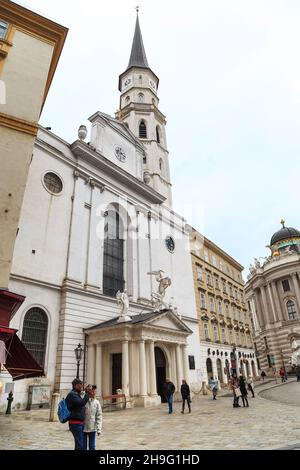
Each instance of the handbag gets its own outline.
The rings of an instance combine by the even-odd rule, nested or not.
[[[236,397],[241,397],[242,395],[241,391],[239,387],[238,386],[235,390],[235,393]]]

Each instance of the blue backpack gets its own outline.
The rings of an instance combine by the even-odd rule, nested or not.
[[[66,399],[64,398],[59,402],[58,407],[58,412],[57,412],[59,420],[62,423],[66,423],[69,419],[71,414],[67,406]]]

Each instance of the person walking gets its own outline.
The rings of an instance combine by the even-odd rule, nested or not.
[[[217,400],[216,399],[218,388],[218,380],[215,378],[211,377],[209,381],[209,385],[212,392],[213,400]]]
[[[266,374],[263,370],[261,373],[261,377],[263,381],[264,381],[264,380],[266,376]]]
[[[239,402],[239,397],[241,396],[240,392],[238,379],[235,373],[234,375],[233,373],[230,383],[233,394],[233,407],[240,407]]]
[[[254,389],[254,385],[253,381],[252,376],[249,376],[246,382],[248,387],[248,390],[252,393],[252,397],[255,398]]]
[[[283,367],[281,367],[279,372],[280,378],[281,376],[281,381],[282,383],[286,381],[286,376],[285,371]]]
[[[171,382],[169,378],[166,378],[165,382],[163,386],[163,392],[167,400],[169,412],[169,414],[173,413],[173,396],[175,391],[175,387],[173,383]]]
[[[84,436],[83,440],[84,450],[96,450],[96,435],[99,437],[102,431],[102,411],[100,403],[96,398],[96,385],[92,385],[94,386],[89,386],[89,399],[85,406],[85,414],[83,436]]]
[[[240,390],[243,403],[243,407],[245,407],[245,401],[248,408],[249,406],[247,398],[247,391],[245,382],[243,376],[240,376],[239,381],[239,388]]]
[[[182,409],[181,413],[184,414],[185,405],[185,401],[187,401],[188,409],[189,409],[189,413],[191,413],[191,409],[190,402],[191,404],[190,394],[190,390],[189,386],[185,380],[182,380],[181,390],[182,400]]]
[[[84,450],[83,438],[83,434],[85,414],[85,406],[89,399],[89,394],[90,388],[87,388],[85,393],[83,397],[81,395],[83,391],[83,382],[79,379],[75,378],[72,383],[72,391],[70,391],[66,398],[66,404],[68,409],[70,413],[69,420],[69,428],[74,437],[75,445],[75,450]]]

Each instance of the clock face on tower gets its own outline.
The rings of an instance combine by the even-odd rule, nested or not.
[[[149,83],[149,84],[151,87],[152,88],[156,91],[156,83],[152,80],[150,78]]]
[[[128,77],[125,81],[124,84],[124,88],[128,87],[132,82],[132,77]]]
[[[115,155],[119,161],[123,163],[126,162],[127,158],[125,153],[123,149],[121,148],[123,147],[117,146],[115,148]]]

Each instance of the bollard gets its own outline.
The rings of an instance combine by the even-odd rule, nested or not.
[[[13,396],[13,392],[11,391],[10,390],[9,395],[7,399],[8,403],[7,405],[6,414],[11,414],[11,409],[12,403],[14,399]]]
[[[123,404],[123,400],[122,398],[118,398],[117,400],[116,398],[117,403],[116,408],[118,409],[122,409],[124,405]],[[118,395],[123,394],[123,390],[121,389],[117,389],[116,391]]]
[[[208,395],[207,389],[206,387],[206,383],[204,380],[202,383],[202,394],[204,395]]]
[[[50,411],[50,415],[49,420],[50,422],[54,422],[58,421],[58,417],[57,412],[58,409],[59,395],[60,397],[59,393],[53,393],[52,396]]]

